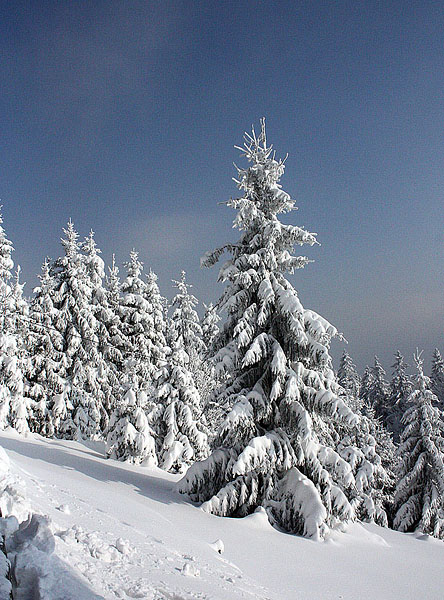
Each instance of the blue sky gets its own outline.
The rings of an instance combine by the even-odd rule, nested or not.
[[[71,216],[82,237],[93,227],[106,262],[114,251],[120,265],[134,246],[145,264],[157,271],[163,294],[170,296],[170,280],[185,268],[198,296],[206,302],[218,298],[217,269],[200,270],[199,257],[208,249],[237,238],[229,208],[217,204],[236,194],[232,162],[240,159],[233,146],[241,142],[243,132],[266,115],[268,135],[279,155],[289,154],[283,186],[296,200],[298,208],[291,221],[317,232],[321,246],[306,250],[315,262],[291,278],[304,305],[320,312],[346,335],[349,350],[361,369],[377,353],[388,367],[397,348],[410,357],[416,345],[430,353],[436,345],[443,351],[444,295],[444,12],[440,2],[297,2],[190,1],[184,2],[44,2],[3,2],[0,23],[0,133],[0,193],[6,231],[16,247],[15,261],[21,263],[29,295],[45,255],[59,256],[61,230]],[[343,346],[336,342],[332,351],[336,358]]]

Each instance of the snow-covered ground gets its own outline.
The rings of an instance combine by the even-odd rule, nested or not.
[[[55,539],[55,548],[47,581],[48,599],[76,600],[138,598],[152,600],[235,600],[239,599],[300,600],[375,600],[442,599],[444,595],[444,543],[428,537],[402,534],[368,525],[352,524],[345,533],[334,532],[326,542],[319,543],[278,532],[269,525],[263,511],[241,520],[217,517],[204,513],[175,491],[176,477],[159,470],[151,470],[104,459],[101,446],[31,436],[24,438],[13,432],[0,432],[0,443],[10,456],[12,474],[24,481],[27,498],[34,512],[49,516]]]

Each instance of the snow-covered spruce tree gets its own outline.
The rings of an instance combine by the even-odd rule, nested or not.
[[[149,304],[153,327],[149,334],[148,340],[150,353],[150,360],[156,370],[164,358],[167,344],[166,340],[167,330],[166,312],[167,306],[167,300],[162,296],[157,282],[159,277],[150,269],[146,277],[145,298]]]
[[[346,403],[356,412],[361,415],[359,424],[352,427],[339,428],[339,432],[342,436],[337,449],[340,455],[350,463],[356,484],[347,491],[347,495],[352,504],[359,519],[363,521],[374,522],[383,526],[387,526],[394,485],[393,460],[395,448],[391,439],[376,417],[372,408],[364,404],[360,395],[361,381],[349,354],[344,350],[338,371],[338,381],[343,391],[339,394],[345,397]]]
[[[4,332],[0,334],[0,428],[3,429],[9,426],[13,427],[20,433],[26,433],[29,431],[28,420],[28,411],[29,399],[26,398],[24,392],[24,381],[23,374],[19,365],[19,348],[16,336]]]
[[[398,443],[400,434],[402,428],[401,423],[401,419],[406,409],[406,402],[412,390],[412,382],[406,372],[407,366],[401,353],[398,350],[395,355],[395,362],[392,366],[393,371],[392,374],[387,402],[386,418],[383,422],[384,426],[393,434],[393,439]]]
[[[351,502],[358,518],[363,521],[376,523],[382,526],[388,526],[395,482],[393,468],[395,447],[390,436],[373,414],[361,415],[359,424],[351,428],[347,428],[337,448],[338,453],[351,465],[355,481],[355,485],[346,490],[347,496]]]
[[[17,370],[22,382],[22,392],[13,394],[11,405],[11,426],[20,433],[26,433],[29,431],[30,411],[31,401],[25,375],[29,368],[29,363],[30,359],[25,342],[29,325],[29,305],[23,296],[23,291],[24,285],[20,281],[20,273],[21,269],[18,264],[16,271],[11,290],[9,309],[9,325],[11,333],[15,341],[15,351]]]
[[[100,377],[99,366],[101,361],[98,349],[97,322],[92,309],[92,291],[91,282],[86,269],[85,258],[81,253],[77,234],[71,221],[64,230],[65,236],[61,241],[65,252],[64,256],[56,259],[49,270],[55,282],[49,289],[55,310],[52,317],[51,327],[56,329],[61,335],[63,360],[56,365],[62,368],[57,375],[66,380],[66,387],[51,399],[51,417],[57,437],[91,438],[100,434],[100,426],[104,411],[102,401],[103,395],[100,391]]]
[[[213,342],[219,333],[220,329],[218,324],[222,318],[218,314],[212,302],[207,305],[203,304],[205,311],[201,324],[202,334],[202,339],[207,353],[211,354],[211,350]]]
[[[42,266],[42,272],[40,276],[40,286],[35,288],[29,311],[29,327],[26,342],[30,359],[26,375],[29,382],[29,393],[31,400],[30,430],[50,438],[54,434],[54,430],[50,406],[55,395],[63,393],[67,388],[67,372],[68,360],[64,351],[64,342],[62,333],[54,327],[58,311],[54,304],[55,287],[56,282],[51,271],[50,259],[46,259]]]
[[[131,350],[130,343],[123,332],[121,299],[121,284],[119,274],[119,270],[115,262],[115,257],[113,253],[111,267],[108,267],[108,274],[105,279],[106,301],[107,307],[110,309],[112,318],[106,321],[107,334],[105,337],[109,345],[104,354],[113,364],[119,373],[121,373],[124,362]]]
[[[277,215],[294,210],[294,202],[279,184],[284,168],[284,161],[276,159],[271,146],[267,145],[264,120],[259,134],[246,135],[243,151],[251,166],[246,169],[238,169],[238,186],[243,192],[242,198],[229,200],[228,205],[238,210],[234,225],[243,232],[238,243],[230,243],[206,255],[201,264],[213,266],[226,250],[231,256],[220,270],[219,280],[229,282],[217,306],[228,313],[228,319],[216,342],[216,362],[230,377],[219,393],[219,402],[229,401],[233,406],[222,427],[216,448],[207,460],[193,465],[179,484],[179,490],[195,501],[204,502],[202,509],[220,516],[245,516],[261,506],[266,509],[271,522],[287,531],[318,538],[337,522],[353,519],[354,511],[342,490],[355,484],[350,464],[334,450],[338,437],[334,427],[337,422],[353,426],[359,419],[336,393],[339,389],[331,367],[328,343],[337,330],[314,311],[304,309],[294,289],[284,275],[305,266],[309,259],[291,255],[295,245],[316,244],[316,236],[301,228],[280,222]]]
[[[388,404],[389,387],[386,378],[386,373],[381,364],[377,356],[375,356],[374,366],[372,370],[373,379],[371,381],[369,386],[367,399],[369,404],[374,410],[376,418],[381,418],[383,423],[387,423],[388,411],[389,411]]]
[[[110,418],[109,431],[107,438],[107,457],[138,464],[144,463],[149,466],[157,466],[157,458],[154,437],[145,412],[146,398],[144,392],[139,392],[139,400],[133,390],[129,389],[115,408]]]
[[[348,405],[356,412],[360,412],[361,407],[360,394],[360,378],[352,359],[345,349],[344,350],[340,362],[337,375],[338,384],[345,390]]]
[[[123,334],[126,346],[123,348],[124,366],[120,382],[121,386],[120,393],[122,400],[118,400],[110,421],[108,433],[108,453],[117,459],[157,464],[157,454],[162,445],[162,434],[152,428],[156,426],[163,431],[161,420],[164,407],[157,404],[156,376],[160,377],[160,369],[165,366],[165,356],[167,352],[165,312],[166,300],[161,296],[157,282],[157,275],[150,270],[145,281],[141,277],[143,266],[139,260],[137,252],[131,251],[130,260],[126,265],[128,274],[122,285],[123,297],[120,297],[116,270],[110,272],[109,289],[111,302],[121,321]],[[133,398],[137,398],[136,402],[128,401]]]
[[[203,332],[198,314],[195,309],[198,304],[197,298],[188,291],[192,286],[186,282],[186,274],[182,271],[180,281],[173,281],[175,287],[178,291],[172,301],[172,306],[173,310],[171,319],[174,330],[181,339],[183,347],[188,357],[186,367],[191,372],[194,383],[199,393],[201,405],[206,408],[211,393],[215,386],[214,368],[207,359],[207,348],[203,340]]]
[[[398,449],[399,467],[394,503],[395,513],[394,528],[404,532],[420,531],[444,539],[444,462],[444,425],[441,412],[432,404],[436,402],[436,396],[430,391],[430,379],[423,374],[423,362],[418,352],[414,358],[418,371],[415,383],[415,388],[408,399],[411,405],[405,413],[402,420],[405,427],[401,435],[401,442]]]
[[[133,250],[130,254],[130,260],[125,264],[127,275],[121,286],[122,296],[120,303],[120,312],[122,323],[122,332],[126,338],[129,350],[126,354],[125,364],[121,381],[125,390],[132,389],[136,394],[140,391],[144,391],[150,395],[153,382],[153,376],[159,367],[163,358],[165,342],[164,333],[163,307],[159,316],[158,302],[162,305],[161,299],[154,274],[150,273],[147,282],[141,278],[143,267],[143,263],[139,261],[137,252]]]
[[[176,319],[170,321],[168,328],[168,336],[167,341],[169,350],[162,366],[155,375],[156,380],[155,384],[158,403],[156,407],[150,411],[149,420],[155,432],[159,466],[166,471],[180,472],[195,461],[201,460],[209,455],[207,430],[202,408],[201,399],[189,366],[190,359],[184,347],[184,338],[177,328],[180,320],[176,313]]]
[[[365,414],[370,406],[369,398],[370,390],[373,383],[374,377],[371,366],[366,366],[363,375],[361,379],[360,388],[360,392],[359,394],[362,410]]]
[[[367,487],[371,502],[360,493],[356,494],[359,501],[364,500],[356,511],[362,520],[375,520],[380,524],[384,524],[386,515],[390,523],[394,482],[394,456],[395,448],[391,436],[383,426],[380,418],[376,416],[375,410],[372,404],[374,397],[373,395],[376,387],[374,369],[367,365],[360,382],[359,401],[362,415],[360,426],[355,429],[353,440],[354,446],[360,448],[366,456],[365,439],[369,435],[375,442],[375,460],[380,463],[383,472],[378,468],[376,472],[377,478],[374,487],[371,478]],[[356,465],[353,471],[356,477]],[[375,512],[373,510],[372,503],[374,504]],[[354,494],[358,491],[355,487]],[[341,439],[341,445],[345,442]],[[380,512],[382,507],[384,513]],[[373,512],[374,517],[370,517]],[[370,447],[374,444],[370,443]]]
[[[196,370],[199,365],[195,364],[202,355],[205,349],[205,346],[202,340],[202,330],[198,314],[195,309],[198,303],[197,298],[189,292],[190,284],[186,283],[186,273],[182,271],[180,281],[173,281],[175,287],[178,291],[172,301],[172,306],[173,310],[171,318],[177,335],[181,338],[183,347],[189,358],[189,368]]]
[[[20,275],[21,269],[20,265],[17,265],[15,275],[12,282],[9,306],[9,316],[10,322],[9,326],[13,332],[17,335],[20,340],[23,340],[28,330],[29,316],[29,306],[28,302],[23,295],[23,289],[25,284],[20,282]]]
[[[119,269],[115,262],[115,256],[113,253],[111,267],[108,267],[108,274],[105,281],[108,298],[108,303],[112,308],[115,313],[118,313],[118,308],[120,304],[121,294],[121,285],[119,273]]]
[[[440,409],[444,412],[444,362],[441,356],[440,351],[436,348],[434,351],[432,359],[431,382],[431,389],[438,399],[440,405]]]
[[[227,413],[217,400],[215,392],[220,382],[220,377],[216,376],[216,372],[213,358],[214,352],[213,343],[217,337],[220,331],[218,323],[221,319],[212,303],[207,306],[204,303],[205,312],[202,322],[202,340],[205,347],[201,361],[201,367],[195,375],[195,379],[201,398],[206,421],[209,425],[209,443],[212,445],[216,437],[221,424]]]
[[[0,205],[0,289],[2,302],[4,303],[8,297],[11,289],[9,283],[12,276],[12,271],[14,264],[12,258],[12,253],[14,249],[11,241],[6,236],[4,229],[2,225],[3,219]],[[3,312],[3,318],[5,318],[5,313]],[[1,309],[4,311],[4,304]]]
[[[92,394],[100,400],[100,404],[104,409],[101,415],[101,424],[100,428],[102,432],[106,431],[109,416],[116,403],[116,399],[120,394],[119,373],[122,369],[123,363],[123,355],[124,339],[121,333],[121,322],[119,316],[113,309],[114,298],[110,298],[110,295],[104,285],[105,272],[104,263],[99,255],[101,252],[94,241],[94,234],[92,230],[82,246],[84,254],[84,260],[89,286],[91,290],[91,311],[95,319],[95,331],[97,338],[97,353],[96,378],[92,383],[94,387]]]
[[[0,211],[0,429],[11,425],[21,433],[29,432],[28,421],[28,408],[29,400],[25,397],[23,368],[26,358],[22,335],[24,328],[23,318],[26,312],[26,306],[22,296],[22,287],[19,281],[19,268],[15,282],[11,282],[13,265],[12,257],[13,247],[2,226],[3,220]]]

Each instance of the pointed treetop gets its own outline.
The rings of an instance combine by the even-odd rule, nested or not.
[[[112,262],[111,267],[108,267],[109,272],[116,275],[119,273],[119,270],[115,262],[115,255],[113,252],[112,257]]]
[[[21,296],[25,285],[25,283],[20,283],[20,278],[21,266],[17,265],[14,282],[14,286],[13,291],[14,295],[19,296]]]
[[[442,360],[441,354],[438,348],[435,348],[433,355],[433,358],[437,360]]]
[[[172,301],[172,306],[174,306],[178,309],[182,309],[193,312],[188,315],[189,318],[199,324],[199,319],[197,314],[194,310],[194,306],[198,304],[197,298],[192,294],[188,290],[194,286],[186,282],[186,272],[182,270],[180,280],[172,280],[175,288],[179,290]],[[176,312],[173,316],[173,320],[177,317]]]
[[[417,347],[413,357],[415,365],[418,371],[418,375],[416,377],[416,389],[417,389],[424,393],[430,388],[430,378],[424,375],[423,369],[423,365],[424,361],[422,357],[424,351],[419,351]]]
[[[130,260],[124,263],[127,273],[129,277],[138,278],[143,270],[143,262],[139,261],[138,257],[139,253],[133,248],[130,252]]]
[[[101,253],[101,250],[98,248],[94,238],[95,232],[91,229],[89,234],[85,239],[84,243],[82,245],[82,249],[90,256],[96,256],[96,255]]]
[[[149,299],[152,303],[156,304],[157,308],[163,311],[167,305],[167,300],[161,295],[158,283],[158,277],[156,273],[150,269],[146,275],[146,287],[145,298]]]
[[[384,387],[387,385],[385,379],[386,373],[377,355],[375,355],[374,361],[374,365],[372,369],[372,372],[374,376],[378,383],[382,385]]]
[[[109,273],[106,279],[107,284],[109,288],[114,288],[118,289],[120,285],[119,270],[115,262],[115,253],[112,256],[112,263],[110,268],[108,265],[108,271]]]
[[[252,134],[245,132],[243,137],[244,141],[243,147],[235,145],[235,148],[241,151],[245,155],[249,162],[260,163],[265,163],[269,158],[273,149],[272,145],[268,147],[267,145],[265,121],[265,117],[260,118],[261,132],[258,136],[254,130],[254,125],[251,126]],[[274,160],[274,153],[273,158]]]
[[[104,262],[100,256],[101,252],[96,243],[94,237],[94,232],[91,228],[89,235],[85,239],[82,245],[82,250],[86,253],[85,262],[90,279],[94,286],[101,287],[103,278],[105,277],[105,266]]]
[[[357,397],[359,396],[360,384],[360,379],[352,359],[348,352],[344,349],[341,357],[337,375],[339,384],[348,392]]]
[[[423,364],[424,362],[422,357],[423,351],[420,352],[417,348],[413,356],[415,364],[418,370],[421,375],[423,374]]]
[[[243,169],[236,166],[238,178],[233,178],[239,188],[245,191],[245,197],[241,200],[227,202],[228,204],[241,209],[241,213],[252,201],[258,212],[257,216],[254,212],[248,216],[254,220],[259,217],[261,212],[269,216],[284,212],[288,212],[295,209],[295,203],[288,193],[283,191],[279,182],[285,170],[285,159],[276,159],[272,146],[267,146],[265,127],[265,119],[261,119],[261,132],[258,136],[252,126],[252,134],[245,133],[243,147],[236,146],[252,165],[247,169]],[[310,241],[307,237],[304,243],[316,243],[315,234],[310,234]]]
[[[394,356],[395,356],[395,362],[392,366],[393,369],[404,368],[408,367],[409,366],[405,361],[404,357],[403,356],[399,350],[397,350]]]
[[[146,275],[147,280],[151,285],[157,282],[158,278],[157,274],[150,268],[148,273]]]
[[[441,406],[441,410],[444,410],[444,362],[440,352],[437,347],[433,353],[431,375],[431,379],[432,391],[437,397],[439,401]]]
[[[72,220],[70,219],[65,230],[65,228],[63,228],[64,235],[65,233],[65,238],[61,238],[61,242],[65,250],[66,256],[71,257],[75,256],[79,250],[79,245],[78,241],[79,235],[75,229]]]
[[[193,287],[192,284],[187,283],[186,280],[186,272],[182,269],[180,280],[172,280],[173,283],[175,288],[179,289],[180,292],[184,295],[188,295],[188,289]]]
[[[108,291],[110,300],[114,306],[117,306],[120,296],[120,290],[121,286],[119,274],[119,270],[115,262],[115,256],[113,253],[112,258],[112,264],[110,268],[108,265],[108,274],[106,277],[106,287]]]
[[[49,257],[45,257],[45,259],[41,267],[41,271],[42,271],[41,275],[38,276],[40,280],[47,279],[49,278],[50,274],[51,263],[51,259]]]
[[[13,268],[14,264],[11,258],[12,251],[14,250],[13,246],[10,240],[7,239],[5,234],[4,229],[1,224],[3,223],[2,212],[2,206],[0,206],[0,278],[5,284],[10,279],[11,275],[11,271]]]

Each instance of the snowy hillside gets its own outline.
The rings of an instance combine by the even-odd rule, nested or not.
[[[50,440],[34,435],[24,438],[12,431],[0,432],[0,443],[11,458],[11,475],[25,483],[23,492],[34,512],[49,516],[55,543],[55,553],[44,560],[49,561],[45,581],[46,599],[57,600],[123,599],[136,598],[151,600],[214,600],[261,599],[265,600],[328,599],[357,600],[442,599],[444,592],[440,575],[444,558],[444,544],[432,538],[399,533],[372,525],[352,524],[345,533],[333,532],[325,542],[316,542],[279,532],[272,528],[262,511],[243,519],[220,518],[205,513],[190,503],[174,489],[178,477],[159,470],[133,466],[105,458],[101,445],[86,445],[64,440]],[[51,548],[51,543],[41,546],[40,558]]]

